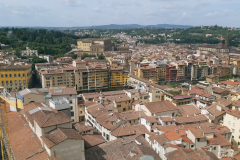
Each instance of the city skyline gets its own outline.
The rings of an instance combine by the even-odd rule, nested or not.
[[[0,0],[0,8],[2,11],[0,15],[2,22],[0,26],[35,26],[58,27],[90,26],[98,25],[119,24],[135,24],[146,25],[165,24],[188,25],[196,26],[205,25],[216,25],[232,27],[240,27],[238,23],[240,19],[238,15],[240,11],[237,8],[240,2],[236,0],[226,1],[221,0],[205,1],[206,0],[198,1],[196,0],[192,1],[188,0],[182,1],[172,0],[168,1],[160,0],[123,1],[110,0],[101,1],[103,0],[94,0],[90,2],[82,0],[81,1],[75,0],[63,0],[59,1],[55,0],[47,1],[45,0],[41,1],[37,0],[33,1],[27,0],[12,1],[14,0],[6,1]]]

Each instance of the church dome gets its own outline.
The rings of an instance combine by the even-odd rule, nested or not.
[[[224,46],[222,42],[221,42],[217,45],[220,46]]]

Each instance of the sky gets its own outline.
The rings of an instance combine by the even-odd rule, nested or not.
[[[217,25],[225,27],[240,27],[240,0],[0,0],[0,26],[34,26],[57,27],[65,27],[88,26],[98,25],[119,24],[136,24],[145,25],[166,24],[189,25],[197,26],[204,25]]]

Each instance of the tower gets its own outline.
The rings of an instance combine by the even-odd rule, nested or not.
[[[227,33],[225,41],[225,47],[229,47],[229,34]]]

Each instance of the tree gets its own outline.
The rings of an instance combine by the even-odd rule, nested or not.
[[[73,59],[77,59],[78,55],[76,54],[72,54],[74,55],[70,55]]]
[[[81,59],[83,59],[87,57],[95,57],[95,55],[90,55],[86,53],[84,53],[81,57]]]
[[[103,55],[98,55],[98,59],[101,60],[101,59],[105,59],[105,56]]]

